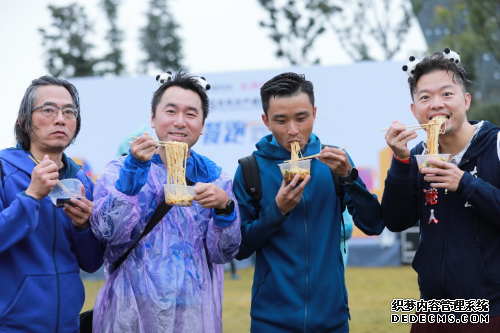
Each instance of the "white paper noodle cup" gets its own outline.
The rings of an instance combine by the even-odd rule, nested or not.
[[[288,182],[292,181],[296,174],[299,174],[300,176],[299,182],[303,181],[307,175],[310,175],[311,159],[306,159],[306,160],[277,164],[280,168],[282,174],[285,181]]]
[[[179,185],[168,184],[164,184],[165,198],[166,203],[170,205],[188,207],[192,205],[196,193],[193,186]]]
[[[80,180],[76,179],[65,179],[58,182],[58,184],[54,186],[48,196],[56,207],[63,207],[65,203],[70,203],[70,199],[73,198],[81,200],[82,195],[84,186]]]
[[[420,172],[422,168],[433,168],[431,167],[440,168],[437,166],[433,165],[429,162],[428,161],[429,159],[433,159],[445,162],[448,162],[451,154],[428,154],[424,155],[415,155],[416,161],[417,159],[417,163]]]

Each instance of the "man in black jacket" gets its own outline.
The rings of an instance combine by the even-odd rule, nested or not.
[[[410,151],[406,144],[417,136],[413,130],[407,130],[403,124],[395,121],[387,132],[386,141],[395,154],[385,182],[382,206],[386,226],[392,231],[402,231],[413,226],[420,219],[421,231],[421,242],[413,262],[413,267],[417,272],[422,300],[437,300],[432,308],[421,308],[416,311],[446,314],[444,322],[432,324],[432,315],[426,315],[427,322],[413,324],[411,332],[497,332],[500,327],[500,236],[500,165],[499,128],[486,121],[467,121],[466,112],[470,108],[471,97],[465,88],[469,78],[461,65],[447,59],[446,54],[436,53],[423,59],[415,68],[409,82],[412,99],[411,110],[420,124],[428,123],[435,116],[445,116],[447,120],[440,130],[446,132],[439,136],[439,154],[450,154],[450,163],[432,160],[433,167],[423,168],[420,172],[414,155],[427,154],[427,147],[421,142]],[[489,324],[472,324],[476,319],[483,320],[488,318]],[[462,324],[456,324],[458,318]]]

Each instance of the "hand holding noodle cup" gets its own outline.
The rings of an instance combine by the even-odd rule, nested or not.
[[[428,154],[424,155],[415,155],[416,161],[417,159],[417,163],[420,173],[423,168],[440,168],[439,166],[435,165],[432,164],[429,160],[433,159],[436,160],[445,162],[449,162],[450,156],[452,154]]]

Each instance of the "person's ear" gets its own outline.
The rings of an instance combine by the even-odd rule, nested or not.
[[[316,117],[317,107],[315,106],[313,110],[313,124],[315,121]]]
[[[471,96],[468,92],[466,93],[465,94],[465,107],[466,105],[465,111],[467,112],[469,110],[471,102]]]
[[[262,114],[262,119],[267,128],[271,131],[271,129],[268,117],[267,118],[266,114]]]
[[[416,113],[414,103],[411,103],[411,110],[415,118],[418,119]]]
[[[151,126],[154,130],[155,128],[155,121],[154,112],[155,111],[151,110]]]

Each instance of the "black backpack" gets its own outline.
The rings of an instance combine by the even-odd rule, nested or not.
[[[246,192],[252,197],[254,210],[255,208],[257,219],[260,213],[260,202],[262,198],[262,190],[258,165],[255,156],[252,154],[238,160],[238,162],[242,168],[243,178],[244,179]],[[344,202],[344,191],[340,182],[339,176],[332,171],[332,176],[336,193],[340,201],[341,211],[342,213],[345,209]],[[343,215],[341,213],[341,221],[344,234],[344,253],[346,252],[345,243],[345,228]],[[338,148],[337,146],[327,145],[322,145],[322,149],[326,147]]]

